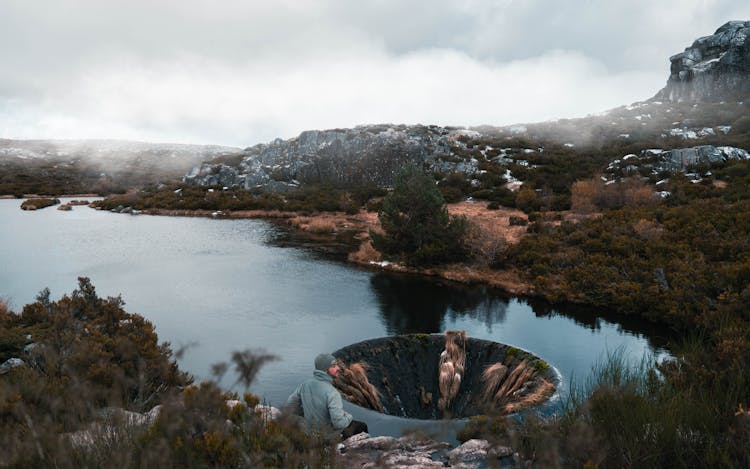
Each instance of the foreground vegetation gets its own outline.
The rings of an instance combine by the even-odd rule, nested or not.
[[[461,174],[437,174],[429,184],[404,184],[404,198],[373,187],[308,186],[284,194],[186,185],[150,185],[95,203],[101,209],[272,210],[313,214],[320,211],[356,212],[362,209],[380,213],[385,235],[373,235],[376,247],[388,256],[418,265],[450,261],[476,262],[477,252],[485,267],[520,271],[538,294],[553,302],[586,304],[667,324],[684,336],[683,342],[671,345],[675,358],[664,363],[646,363],[635,370],[616,355],[600,366],[593,382],[576,387],[562,414],[545,420],[530,415],[520,422],[488,417],[472,421],[461,437],[479,436],[502,439],[541,467],[750,467],[750,417],[741,407],[750,405],[750,311],[750,161],[736,161],[712,167],[691,168],[704,177],[698,184],[680,175],[670,175],[667,199],[655,198],[653,184],[664,175],[628,179],[606,186],[597,175],[614,159],[647,148],[677,148],[701,143],[750,147],[747,103],[730,108],[705,105],[706,119],[691,107],[663,115],[664,123],[637,132],[592,119],[590,135],[574,139],[566,121],[529,127],[529,137],[510,137],[504,134],[466,137],[467,148],[455,158],[477,158],[483,172],[474,183]],[[86,281],[72,296],[53,303],[44,295],[18,315],[2,313],[0,359],[19,355],[30,340],[59,345],[40,348],[49,357],[0,377],[2,441],[12,451],[1,456],[0,464],[79,466],[97,466],[123,460],[125,465],[235,466],[292,466],[303,460],[314,466],[332,458],[321,443],[309,440],[283,421],[268,425],[259,415],[227,409],[225,399],[234,398],[211,383],[194,386],[175,369],[168,347],[158,346],[149,323],[125,314],[118,299],[98,299]],[[446,216],[443,203],[467,197],[516,208],[528,213],[528,232],[518,244],[498,243]],[[101,410],[113,406],[141,412],[163,402],[163,415],[152,425],[129,428],[126,438],[101,438],[89,446],[74,445],[68,436],[101,419]],[[673,121],[690,118],[695,126],[733,123],[733,131],[693,142],[658,134]],[[501,147],[539,149],[524,155],[527,164],[490,162]],[[503,188],[505,169],[525,182],[517,193]],[[413,227],[403,215],[421,204],[429,215]],[[252,370],[262,362],[240,353],[233,362],[239,369]],[[569,138],[576,148],[560,145]],[[248,395],[244,407],[256,403]],[[424,187],[415,195],[408,190]]]
[[[192,379],[177,368],[169,344],[159,344],[152,325],[141,316],[125,312],[121,298],[99,298],[88,279],[80,278],[78,289],[57,301],[51,301],[47,290],[18,314],[10,312],[4,303],[0,303],[0,363],[11,357],[22,357],[26,363],[0,376],[0,466],[21,467],[295,467],[305,464],[314,467],[332,463],[332,453],[323,442],[306,436],[291,422],[281,419],[273,421],[252,410],[259,402],[256,396],[246,393],[241,401],[226,403],[239,398],[236,394],[224,392],[213,380],[192,385]],[[273,356],[250,352],[236,352],[230,360],[242,384],[249,386],[260,367]],[[214,368],[217,380],[228,370],[229,364],[216,364]]]
[[[562,417],[541,423],[530,423],[516,430],[526,448],[547,462],[558,460],[598,467],[748,467],[750,454],[745,442],[750,435],[750,416],[741,410],[750,400],[750,383],[747,372],[750,361],[750,238],[750,161],[737,161],[712,169],[713,175],[697,185],[680,176],[672,178],[669,189],[672,195],[663,202],[631,205],[609,210],[578,223],[545,221],[541,216],[530,228],[530,233],[508,252],[504,263],[525,268],[537,291],[551,301],[590,304],[672,325],[685,338],[683,344],[674,344],[675,359],[634,371],[626,369],[616,358],[599,369],[598,381],[579,394]]]

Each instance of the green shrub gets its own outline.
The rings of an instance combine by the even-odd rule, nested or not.
[[[397,176],[394,189],[383,201],[379,217],[384,233],[371,232],[374,247],[384,254],[401,258],[412,265],[429,265],[461,259],[464,254],[463,238],[466,228],[466,217],[453,217],[448,214],[443,197],[430,177],[414,166],[407,166]]]

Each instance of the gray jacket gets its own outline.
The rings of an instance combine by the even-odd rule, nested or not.
[[[323,371],[315,370],[312,377],[304,382],[292,393],[287,402],[287,407],[295,414],[304,416],[307,432],[319,432],[328,436],[339,433],[351,423],[353,417],[343,410],[342,398],[338,391],[332,384],[333,377]]]

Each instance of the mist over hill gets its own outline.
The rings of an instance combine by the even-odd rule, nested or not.
[[[749,148],[750,133],[750,21],[730,21],[669,59],[671,64],[665,87],[652,98],[587,117],[498,127],[489,125],[469,128],[391,124],[363,125],[348,129],[310,130],[288,140],[278,139],[243,149],[217,146],[166,144],[97,140],[82,141],[0,140],[0,194],[42,193],[59,194],[82,192],[112,193],[159,183],[183,181],[194,185],[286,192],[307,184],[352,185],[366,183],[389,188],[398,169],[409,161],[423,167],[444,183],[451,174],[461,174],[473,188],[491,189],[506,184],[513,190],[519,181],[534,181],[564,192],[572,177],[586,177],[605,170],[615,161],[648,149],[673,150],[707,145]],[[567,166],[569,158],[578,159],[580,167],[558,184],[544,176],[545,168]]]
[[[105,194],[124,191],[133,187],[141,187],[146,184],[175,180],[196,164],[238,151],[238,148],[210,145],[168,144],[110,140],[22,140],[0,139],[0,194],[18,194],[39,193],[56,195],[91,192]]]
[[[369,183],[384,187],[391,185],[398,168],[407,162],[418,164],[442,180],[451,173],[462,173],[476,188],[482,184],[481,178],[492,166],[495,173],[504,174],[506,182],[514,182],[519,168],[538,168],[557,158],[595,155],[591,171],[600,171],[619,158],[651,148],[670,150],[704,145],[748,147],[750,103],[745,99],[750,92],[750,22],[732,21],[722,26],[712,35],[698,39],[683,52],[670,58],[671,70],[666,86],[650,99],[582,118],[498,127],[486,126],[467,128],[388,124],[359,126],[351,129],[311,130],[287,140],[279,139],[247,148],[230,160],[222,163],[208,162],[193,168],[183,179],[190,183],[249,189],[260,188],[283,192],[308,183],[341,185]]]

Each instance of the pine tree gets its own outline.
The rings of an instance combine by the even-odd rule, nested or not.
[[[396,179],[393,191],[384,199],[378,215],[384,233],[370,232],[375,248],[388,256],[400,258],[413,265],[429,265],[459,260],[464,254],[463,238],[466,228],[466,217],[450,216],[445,205],[445,200],[432,178],[413,165],[408,165],[401,170]]]

